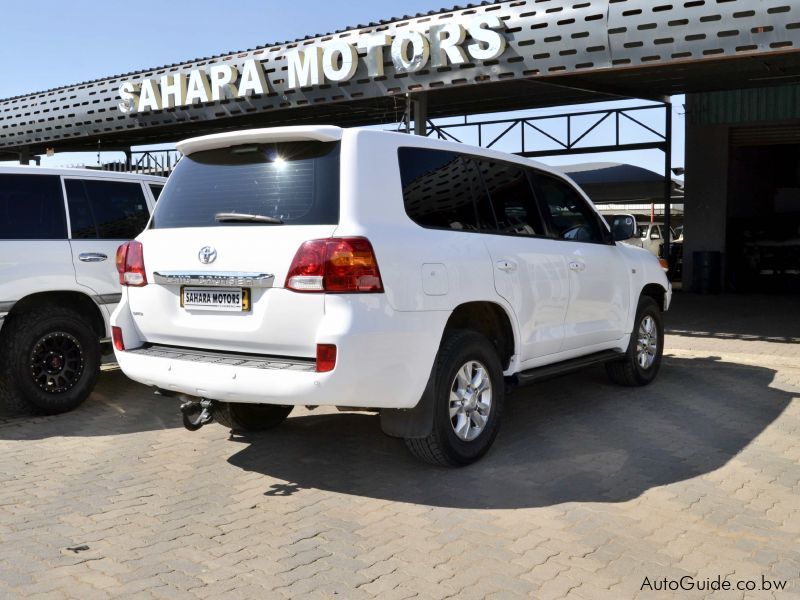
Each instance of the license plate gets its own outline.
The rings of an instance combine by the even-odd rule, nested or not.
[[[250,311],[250,288],[221,288],[199,287],[181,287],[181,306],[186,309],[191,310],[225,311],[230,312]]]

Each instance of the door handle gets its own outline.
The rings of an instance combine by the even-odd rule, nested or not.
[[[496,265],[497,269],[507,273],[510,273],[516,270],[517,266],[513,261],[504,259],[496,261]]]
[[[85,262],[100,262],[104,261],[108,259],[107,255],[102,253],[89,252],[85,253],[81,253],[78,257],[80,261]]]
[[[585,263],[578,261],[572,260],[574,261],[570,261],[569,266],[570,270],[577,272],[582,272],[585,268]]]

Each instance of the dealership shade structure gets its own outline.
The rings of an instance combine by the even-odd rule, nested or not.
[[[558,168],[575,181],[592,199],[597,204],[626,204],[659,203],[664,201],[664,180],[662,175],[635,165],[615,163],[584,163],[573,165],[565,165]],[[671,180],[671,202],[683,203],[684,198],[683,183],[675,178]]]
[[[800,78],[800,0],[520,0],[470,5],[380,21],[321,35],[124,74],[17,97],[0,100],[0,158],[27,160],[46,151],[123,150],[130,156],[130,147],[234,129],[292,124],[370,125],[403,121],[418,134],[452,137],[452,125],[438,126],[431,119],[494,112],[627,98],[663,101],[664,125],[659,131],[627,113],[613,110],[597,116],[597,125],[613,120],[617,128],[613,143],[600,146],[584,143],[595,125],[574,133],[567,114],[565,136],[554,136],[531,119],[485,124],[502,127],[500,135],[480,140],[487,147],[512,132],[520,131],[520,155],[659,148],[665,152],[665,222],[669,225],[671,112],[667,101],[672,94],[782,85]],[[625,144],[620,138],[620,123],[627,119],[656,134],[658,139],[642,144]],[[557,149],[526,148],[526,131],[557,143]]]
[[[238,128],[287,124],[320,123],[362,125],[400,121],[409,97],[430,118],[579,103],[623,97],[662,99],[676,93],[765,86],[789,82],[800,74],[800,0],[529,0],[480,4],[361,25],[341,31],[95,80],[0,101],[0,151],[5,159],[44,153],[48,147],[59,151],[127,149],[132,145],[174,141],[183,137]]]

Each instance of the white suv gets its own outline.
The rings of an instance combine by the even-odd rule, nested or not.
[[[605,221],[573,183],[546,167],[512,155],[423,137],[369,130],[316,126],[254,130],[201,137],[178,144],[185,156],[170,177],[147,230],[119,250],[118,266],[125,293],[112,319],[117,360],[126,375],[165,394],[189,397],[183,406],[185,424],[192,430],[213,419],[236,430],[261,430],[280,424],[297,404],[366,407],[379,411],[384,432],[406,439],[409,450],[425,461],[446,465],[466,465],[486,453],[498,430],[507,384],[525,383],[594,363],[606,363],[611,379],[630,386],[651,383],[659,368],[663,344],[662,313],[669,305],[672,290],[656,258],[645,250],[615,244]]]
[[[81,403],[92,391],[98,374],[101,355],[100,340],[110,338],[109,318],[121,295],[113,257],[119,244],[136,236],[145,226],[165,178],[79,169],[52,169],[36,167],[0,166],[0,334],[0,401],[14,413],[22,410],[50,414],[67,411]]]

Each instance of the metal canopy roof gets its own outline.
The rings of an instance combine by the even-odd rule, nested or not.
[[[664,179],[663,175],[635,165],[620,163],[588,163],[573,165],[567,165],[556,167],[575,181],[592,199],[595,204],[612,203],[648,203],[664,201]],[[673,202],[683,202],[684,198],[683,182],[672,178],[671,185],[671,198]]]
[[[377,23],[310,38],[98,80],[0,101],[0,152],[15,153],[24,149],[35,155],[50,147],[60,150],[122,149],[134,145],[174,141],[184,137],[250,127],[323,123],[345,126],[397,122],[405,111],[405,94],[427,93],[429,118],[570,104],[625,97],[656,98],[677,93],[758,87],[800,81],[800,0],[680,0],[523,0],[489,3]],[[466,21],[491,14],[502,20],[506,50],[496,59],[402,73],[395,69],[385,48],[385,75],[370,78],[363,61],[365,51],[359,51],[359,66],[350,80],[294,89],[287,87],[287,52],[339,41],[354,44],[360,36],[380,33],[391,37],[410,29],[427,34],[432,25]],[[119,86],[126,81],[137,81],[225,64],[236,65],[252,59],[259,61],[266,73],[270,93],[148,112],[123,113],[119,109]]]

